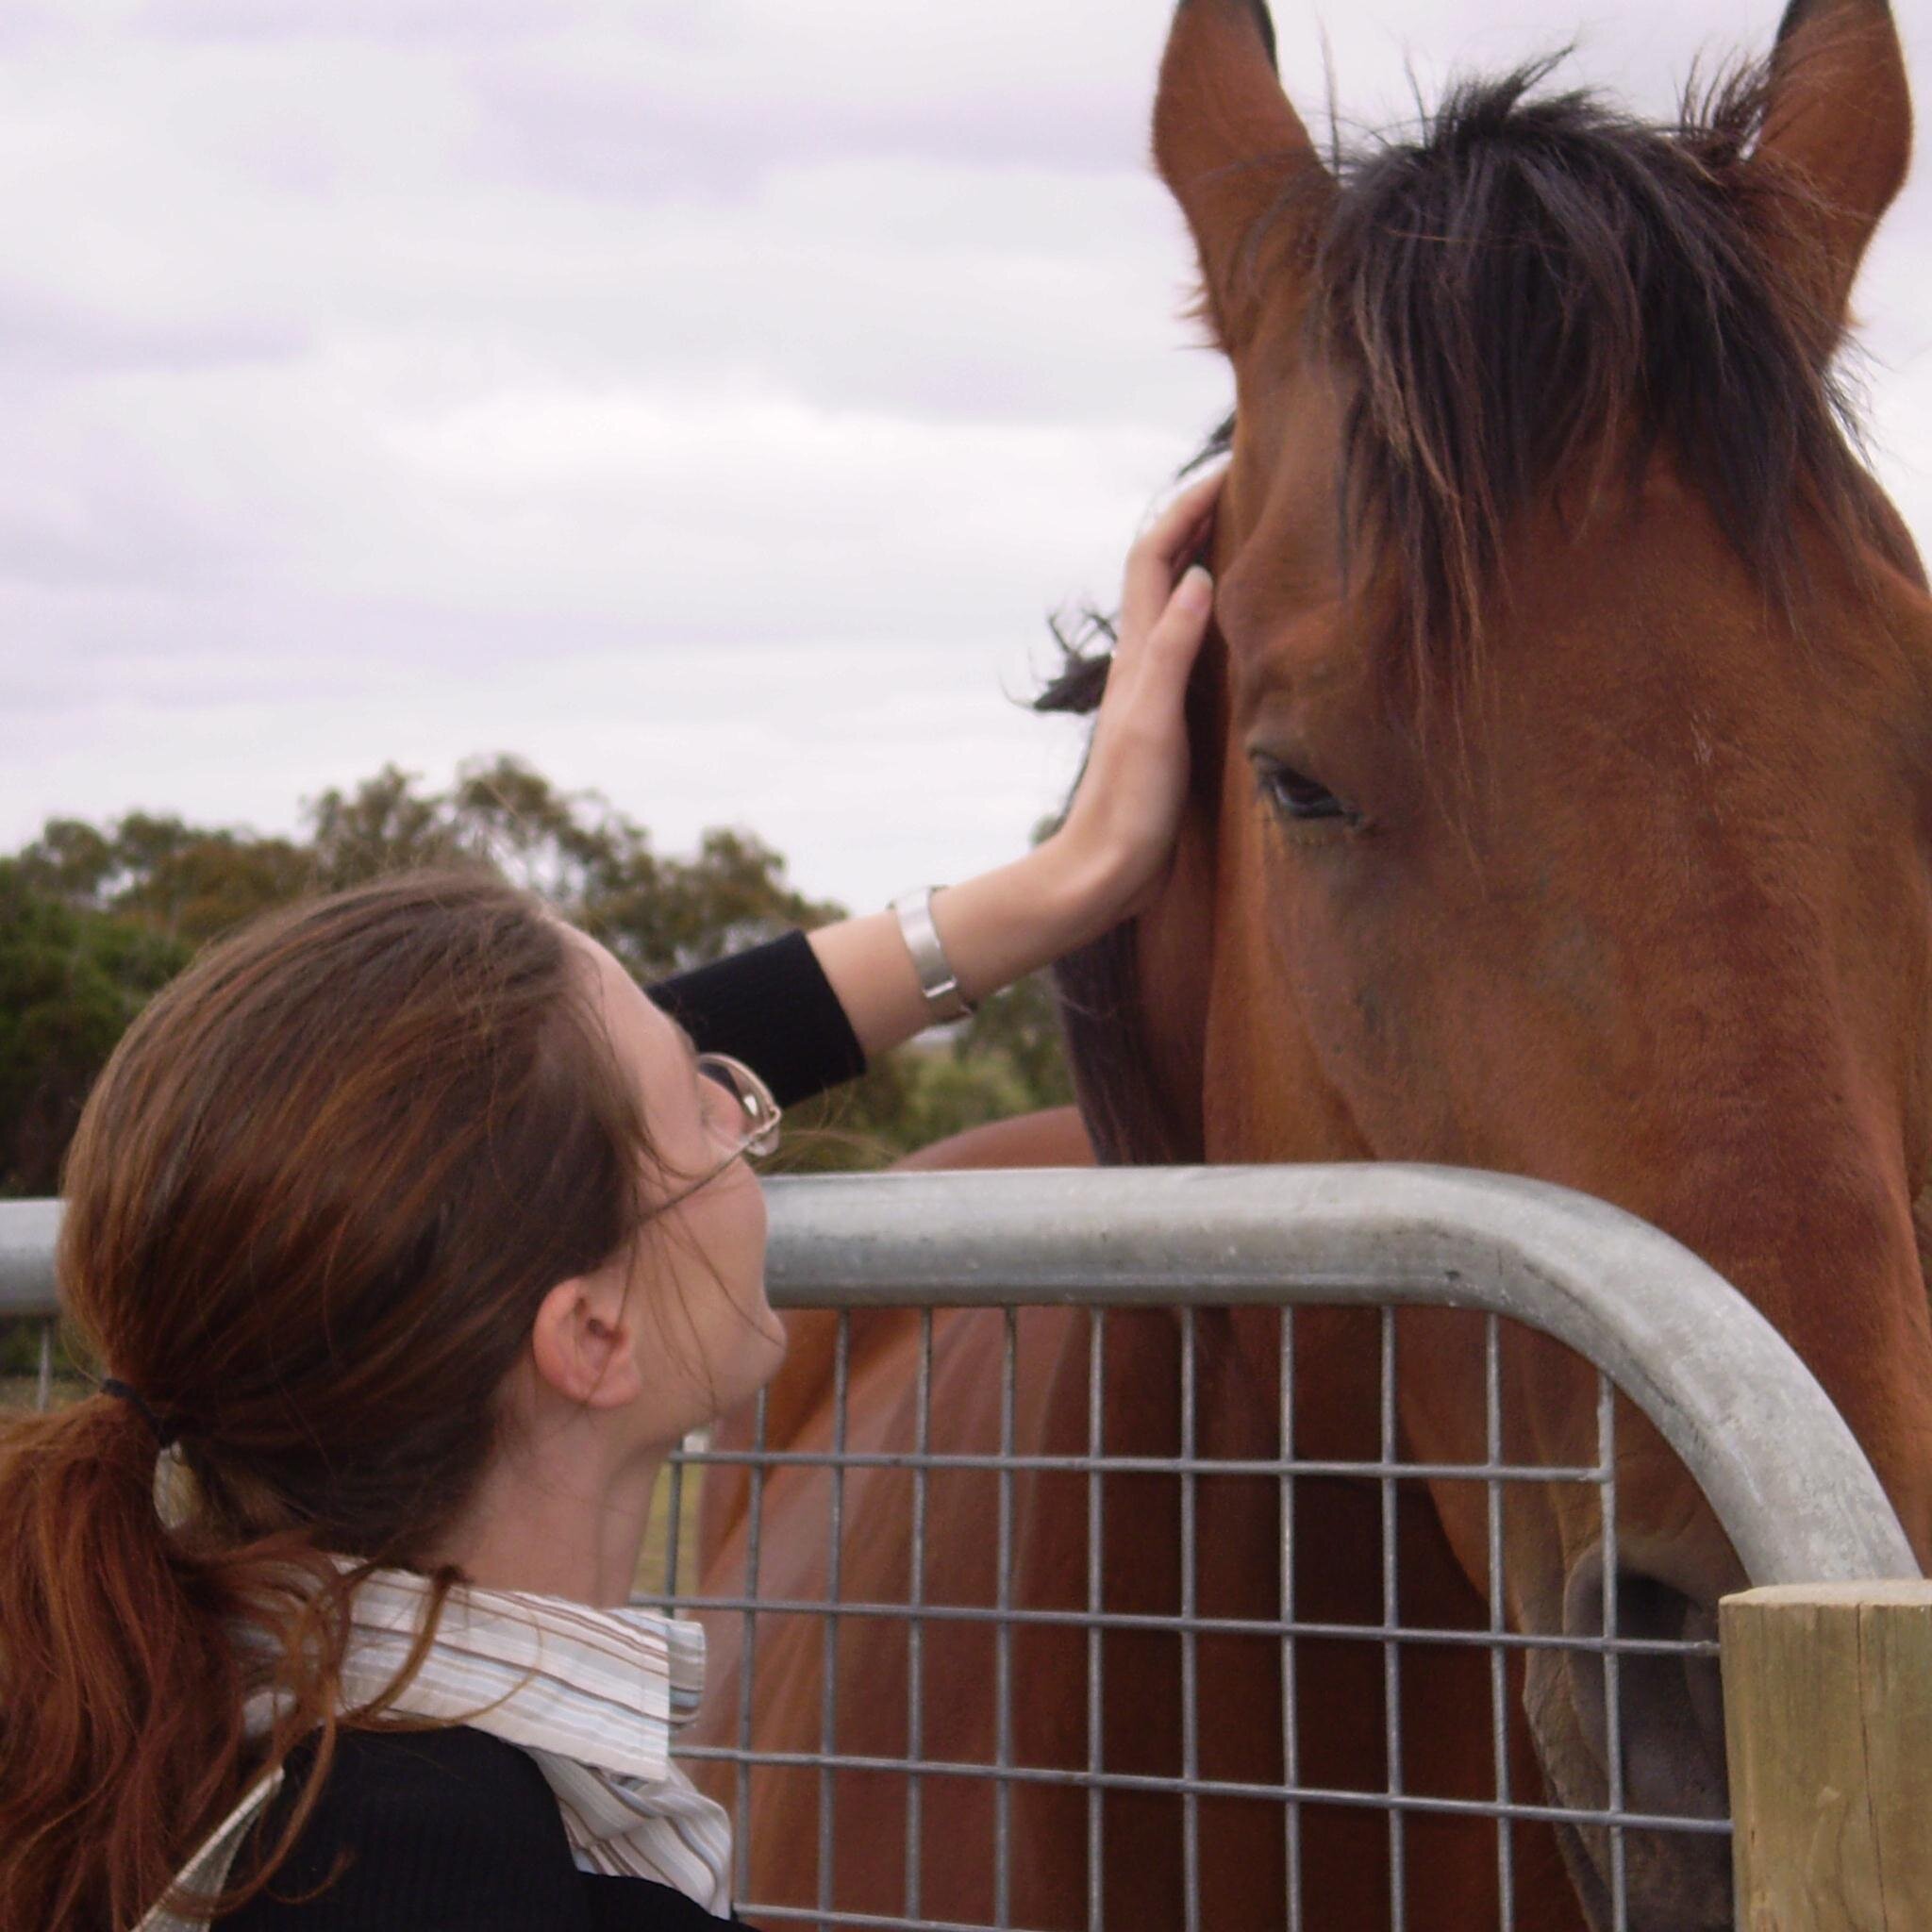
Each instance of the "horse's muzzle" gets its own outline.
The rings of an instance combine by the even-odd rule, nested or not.
[[[1693,1820],[1722,1820],[1728,1808],[1722,1700],[1716,1657],[1673,1651],[1618,1650],[1612,1670],[1600,1649],[1531,1652],[1524,1689],[1531,1727],[1555,1804],[1582,1810],[1611,1810],[1613,1771],[1622,1787],[1618,1813]],[[1709,1832],[1627,1828],[1624,1832],[1623,1882],[1628,1932],[1728,1932],[1733,1923],[1730,1840]],[[1620,1643],[1705,1644],[1716,1639],[1717,1610],[1639,1571],[1623,1570],[1616,1579],[1615,1635]],[[1557,1832],[1573,1878],[1595,1932],[1612,1932],[1615,1851],[1608,1826],[1566,1824]],[[1600,1552],[1591,1552],[1573,1570],[1565,1591],[1564,1635],[1583,1641],[1600,1640],[1605,1628],[1604,1574]]]

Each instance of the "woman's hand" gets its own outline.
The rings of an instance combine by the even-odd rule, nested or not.
[[[953,973],[967,997],[976,1001],[1107,932],[1142,906],[1165,875],[1187,791],[1190,759],[1182,708],[1189,678],[1211,613],[1212,586],[1206,571],[1185,568],[1206,541],[1221,484],[1219,473],[1183,492],[1134,546],[1128,561],[1117,645],[1084,774],[1065,822],[1047,841],[1011,864],[957,884],[936,894],[931,912]],[[875,1056],[929,1025],[931,1016],[896,919],[889,912],[846,921],[814,931],[809,940],[868,1057]]]
[[[1213,585],[1206,567],[1189,564],[1204,548],[1225,472],[1222,470],[1184,491],[1138,541],[1128,558],[1117,642],[1086,767],[1065,822],[1041,850],[1060,861],[1083,901],[1089,936],[1097,936],[1139,910],[1165,876],[1188,789],[1190,758],[1183,708],[1188,683],[1211,615]]]

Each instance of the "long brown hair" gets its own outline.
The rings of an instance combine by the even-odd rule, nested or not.
[[[221,1900],[175,1900],[177,1908],[216,1915],[254,1896],[295,1840],[331,1761],[349,1591],[370,1564],[431,1567],[439,1538],[474,1491],[493,1444],[498,1394],[550,1287],[610,1260],[636,1236],[652,1163],[639,1110],[590,1008],[589,978],[562,929],[538,903],[486,874],[412,874],[294,908],[212,949],[150,1006],[125,1039],[90,1099],[70,1156],[58,1266],[64,1307],[82,1345],[178,1437],[184,1495],[163,1515],[157,1509],[157,1433],[137,1407],[104,1393],[0,1429],[0,1925],[129,1927],[251,1783],[313,1735],[313,1770],[279,1840]],[[268,1688],[282,1713],[265,1739],[245,1732],[243,1702]],[[237,1626],[270,1640],[237,1645]]]

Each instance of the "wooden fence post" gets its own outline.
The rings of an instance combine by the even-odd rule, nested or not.
[[[1901,1932],[1932,1925],[1932,1582],[1774,1587],[1730,1597],[1721,1606],[1722,1661],[1733,1815],[1738,1932]]]

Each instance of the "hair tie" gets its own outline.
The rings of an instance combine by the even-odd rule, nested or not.
[[[115,1377],[108,1377],[99,1384],[103,1392],[126,1403],[135,1409],[153,1434],[158,1449],[164,1452],[178,1440],[178,1430],[163,1421],[132,1386]]]

